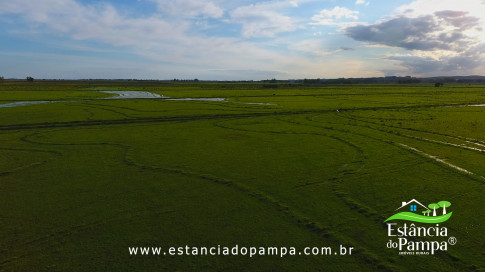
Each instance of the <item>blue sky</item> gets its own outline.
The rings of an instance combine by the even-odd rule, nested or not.
[[[348,0],[343,1],[321,0],[276,0],[272,1],[234,0],[102,0],[0,0],[0,76],[20,78],[26,77],[71,79],[88,78],[186,79],[227,80],[318,78],[390,76],[424,76],[485,74],[485,0],[398,0],[394,1],[376,0]]]

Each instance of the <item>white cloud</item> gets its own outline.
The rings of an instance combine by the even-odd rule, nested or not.
[[[485,65],[484,59],[485,55],[482,50],[485,46],[485,22],[483,18],[485,7],[480,0],[471,0],[464,2],[458,2],[454,0],[418,0],[400,7],[390,16],[370,25],[359,25],[346,28],[345,33],[350,37],[356,40],[374,44],[384,45],[395,48],[401,48],[406,50],[411,54],[406,56],[398,55],[389,57],[388,59],[398,61],[413,74],[417,75],[448,74],[464,74],[473,73]]]
[[[337,6],[332,9],[331,10],[327,9],[322,10],[311,18],[313,22],[310,24],[315,25],[336,25],[338,24],[337,20],[344,19],[350,19],[357,20],[358,18],[359,11],[355,11],[342,7]]]
[[[322,39],[306,39],[308,40],[303,40],[292,44],[288,47],[292,50],[293,50],[313,55],[314,56],[325,56],[330,54],[332,52],[329,52],[324,49],[324,45]]]
[[[331,10],[322,10],[319,15],[320,16],[328,18],[334,18],[339,19],[343,18],[358,19],[358,11],[353,11],[346,8],[338,7],[338,6]]]
[[[285,15],[278,10],[280,10],[289,6],[293,7],[297,6],[297,2],[293,1],[281,1],[277,2],[264,2],[236,8],[230,14],[232,21],[242,25],[242,35],[245,37],[274,37],[277,33],[295,31],[298,27],[296,21],[291,17]]]
[[[243,41],[239,38],[218,37],[194,34],[192,20],[180,18],[168,21],[156,13],[150,16],[134,18],[121,14],[114,6],[107,4],[86,5],[74,0],[17,0],[8,2],[0,6],[0,15],[7,14],[17,16],[18,23],[15,27],[18,35],[41,36],[47,34],[63,40],[67,38],[71,42],[64,42],[64,46],[75,43],[75,51],[92,41],[116,47],[116,54],[135,54],[142,57],[136,64],[137,69],[114,69],[122,77],[129,77],[130,73],[139,78],[168,78],[179,77],[207,79],[261,79],[284,75],[293,78],[302,77],[310,63],[298,64],[302,62],[298,56],[291,56],[284,53],[266,49],[264,44]],[[270,9],[271,5],[261,5],[267,9],[257,10],[258,5],[250,6],[245,9],[235,9],[233,16],[244,23],[243,28],[245,36],[271,36],[284,31],[290,31],[297,28],[295,22],[290,18]],[[119,67],[119,62],[114,62],[109,59],[101,58],[95,62],[73,62],[78,64],[69,66],[72,72],[67,74],[66,65],[58,65],[57,60],[62,59],[62,53],[52,60],[52,62],[49,70],[32,73],[54,78],[56,73],[72,78],[76,67],[83,71],[78,74],[84,77],[97,78],[101,76],[114,77],[116,73],[100,73],[99,67],[106,69]],[[272,2],[274,8],[292,8],[291,2]],[[251,22],[251,12],[253,12],[257,22]],[[254,66],[262,73],[255,75]],[[35,62],[39,58],[23,58]],[[56,41],[55,48],[64,48]],[[237,78],[233,71],[240,71]],[[42,43],[50,43],[45,38]],[[130,61],[126,61],[124,65],[129,65]],[[35,68],[39,65],[29,65]],[[289,71],[285,75],[282,71]],[[107,64],[97,65],[104,62]]]
[[[413,18],[426,15],[433,14],[436,12],[445,11],[459,11],[466,12],[467,17],[471,17],[480,18],[482,30],[472,29],[467,29],[465,34],[470,36],[479,37],[485,43],[485,19],[483,16],[485,13],[485,6],[483,0],[469,0],[465,1],[447,0],[418,0],[406,5],[402,6],[397,9],[393,16],[405,16]]]
[[[16,58],[9,58],[9,65],[0,61],[0,68],[7,71],[9,66],[19,63],[38,62],[32,66],[44,73],[41,66],[49,66],[49,78],[72,71],[69,77],[76,74],[76,69],[83,70],[82,77],[116,76],[146,78],[169,78],[178,77],[206,79],[262,79],[275,77],[298,78],[309,77],[374,76],[388,68],[389,63],[400,63],[403,71],[440,73],[444,71],[479,71],[483,68],[485,32],[483,0],[468,0],[461,4],[453,0],[418,0],[401,7],[394,13],[370,26],[358,22],[359,12],[343,7],[325,9],[314,15],[308,27],[308,18],[301,20],[297,17],[311,0],[261,0],[258,4],[248,0],[143,0],[155,3],[152,13],[133,17],[115,7],[116,2],[91,1],[87,4],[79,0],[17,0],[5,1],[0,6],[0,15],[6,24],[9,35],[16,35],[26,39],[39,41],[52,47],[80,51],[98,50],[95,57],[79,57],[65,58],[69,64],[61,64],[65,55],[31,57],[43,54],[34,53],[20,61]],[[320,25],[338,26],[341,30],[357,26],[361,26],[346,34],[350,37],[373,45],[374,47],[352,52],[345,39],[341,39],[338,31],[326,37],[334,40],[328,42],[321,37],[310,38],[312,33],[328,33]],[[237,23],[242,28],[238,37],[227,37],[234,34]],[[244,38],[277,37],[253,42]],[[362,60],[366,55],[377,52],[372,61]],[[295,30],[303,29],[305,23],[308,31],[301,34]],[[396,52],[406,52],[410,56],[396,56]],[[369,0],[358,0],[356,4],[365,5]],[[204,31],[216,23],[221,27]],[[100,57],[102,49],[110,53]],[[20,71],[31,66],[26,65],[16,69]],[[113,73],[103,72],[113,67]],[[325,44],[334,46],[325,50]],[[387,53],[387,58],[377,54]],[[336,40],[347,44],[335,44]],[[53,65],[46,64],[51,58]],[[125,54],[131,59],[123,59]],[[292,32],[286,35],[278,34]]]
[[[477,46],[485,43],[485,19],[482,14],[485,14],[485,7],[482,0],[469,0],[460,2],[453,0],[418,0],[406,5],[399,7],[393,15],[395,17],[406,17],[414,20],[424,16],[432,16],[435,22],[438,26],[435,31],[427,33],[428,39],[433,40],[438,39],[448,44],[448,48],[441,48],[448,52],[448,56],[456,56]],[[438,51],[437,56],[444,55],[443,51]]]
[[[371,3],[364,0],[357,0],[355,4],[358,5],[368,5]]]
[[[158,4],[158,9],[166,14],[170,16],[187,17],[195,17],[200,16],[212,18],[219,18],[223,16],[224,10],[213,2],[209,1],[193,0],[151,0]]]
[[[466,11],[475,16],[483,15],[484,7],[480,0],[469,0],[465,1],[447,0],[416,0],[407,5],[404,5],[397,8],[394,15],[399,15],[404,14],[408,16],[419,16],[433,13],[437,11],[447,10],[460,11]]]

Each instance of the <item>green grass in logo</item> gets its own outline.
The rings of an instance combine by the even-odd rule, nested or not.
[[[390,220],[404,220],[423,223],[439,223],[447,221],[451,216],[453,212],[439,216],[424,216],[416,214],[409,212],[401,212],[396,214],[395,214],[390,217],[386,220],[383,222],[386,222]]]

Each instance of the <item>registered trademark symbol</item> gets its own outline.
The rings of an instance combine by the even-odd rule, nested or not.
[[[451,237],[448,239],[448,243],[451,245],[455,245],[457,243],[457,239],[455,237]]]

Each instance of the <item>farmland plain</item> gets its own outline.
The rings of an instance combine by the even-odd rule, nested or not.
[[[293,84],[237,83],[194,83],[115,81],[6,81],[0,84],[0,105],[22,101],[51,101],[46,103],[0,109],[0,271],[145,271],[149,270],[208,271],[319,271],[483,271],[485,267],[485,237],[483,200],[485,180],[485,106],[485,86],[452,85],[436,88],[430,85],[375,85],[301,86]],[[446,226],[459,243],[431,256],[401,256],[385,246],[388,241],[385,219],[394,213],[400,202],[417,199],[426,203],[443,200],[451,201],[453,215]],[[356,248],[352,256],[190,256],[129,256],[128,247],[143,246],[281,246],[301,248],[309,246],[338,248],[340,244]],[[151,99],[102,99],[112,95],[97,90],[145,91],[173,98],[224,98],[224,101],[206,101]]]

